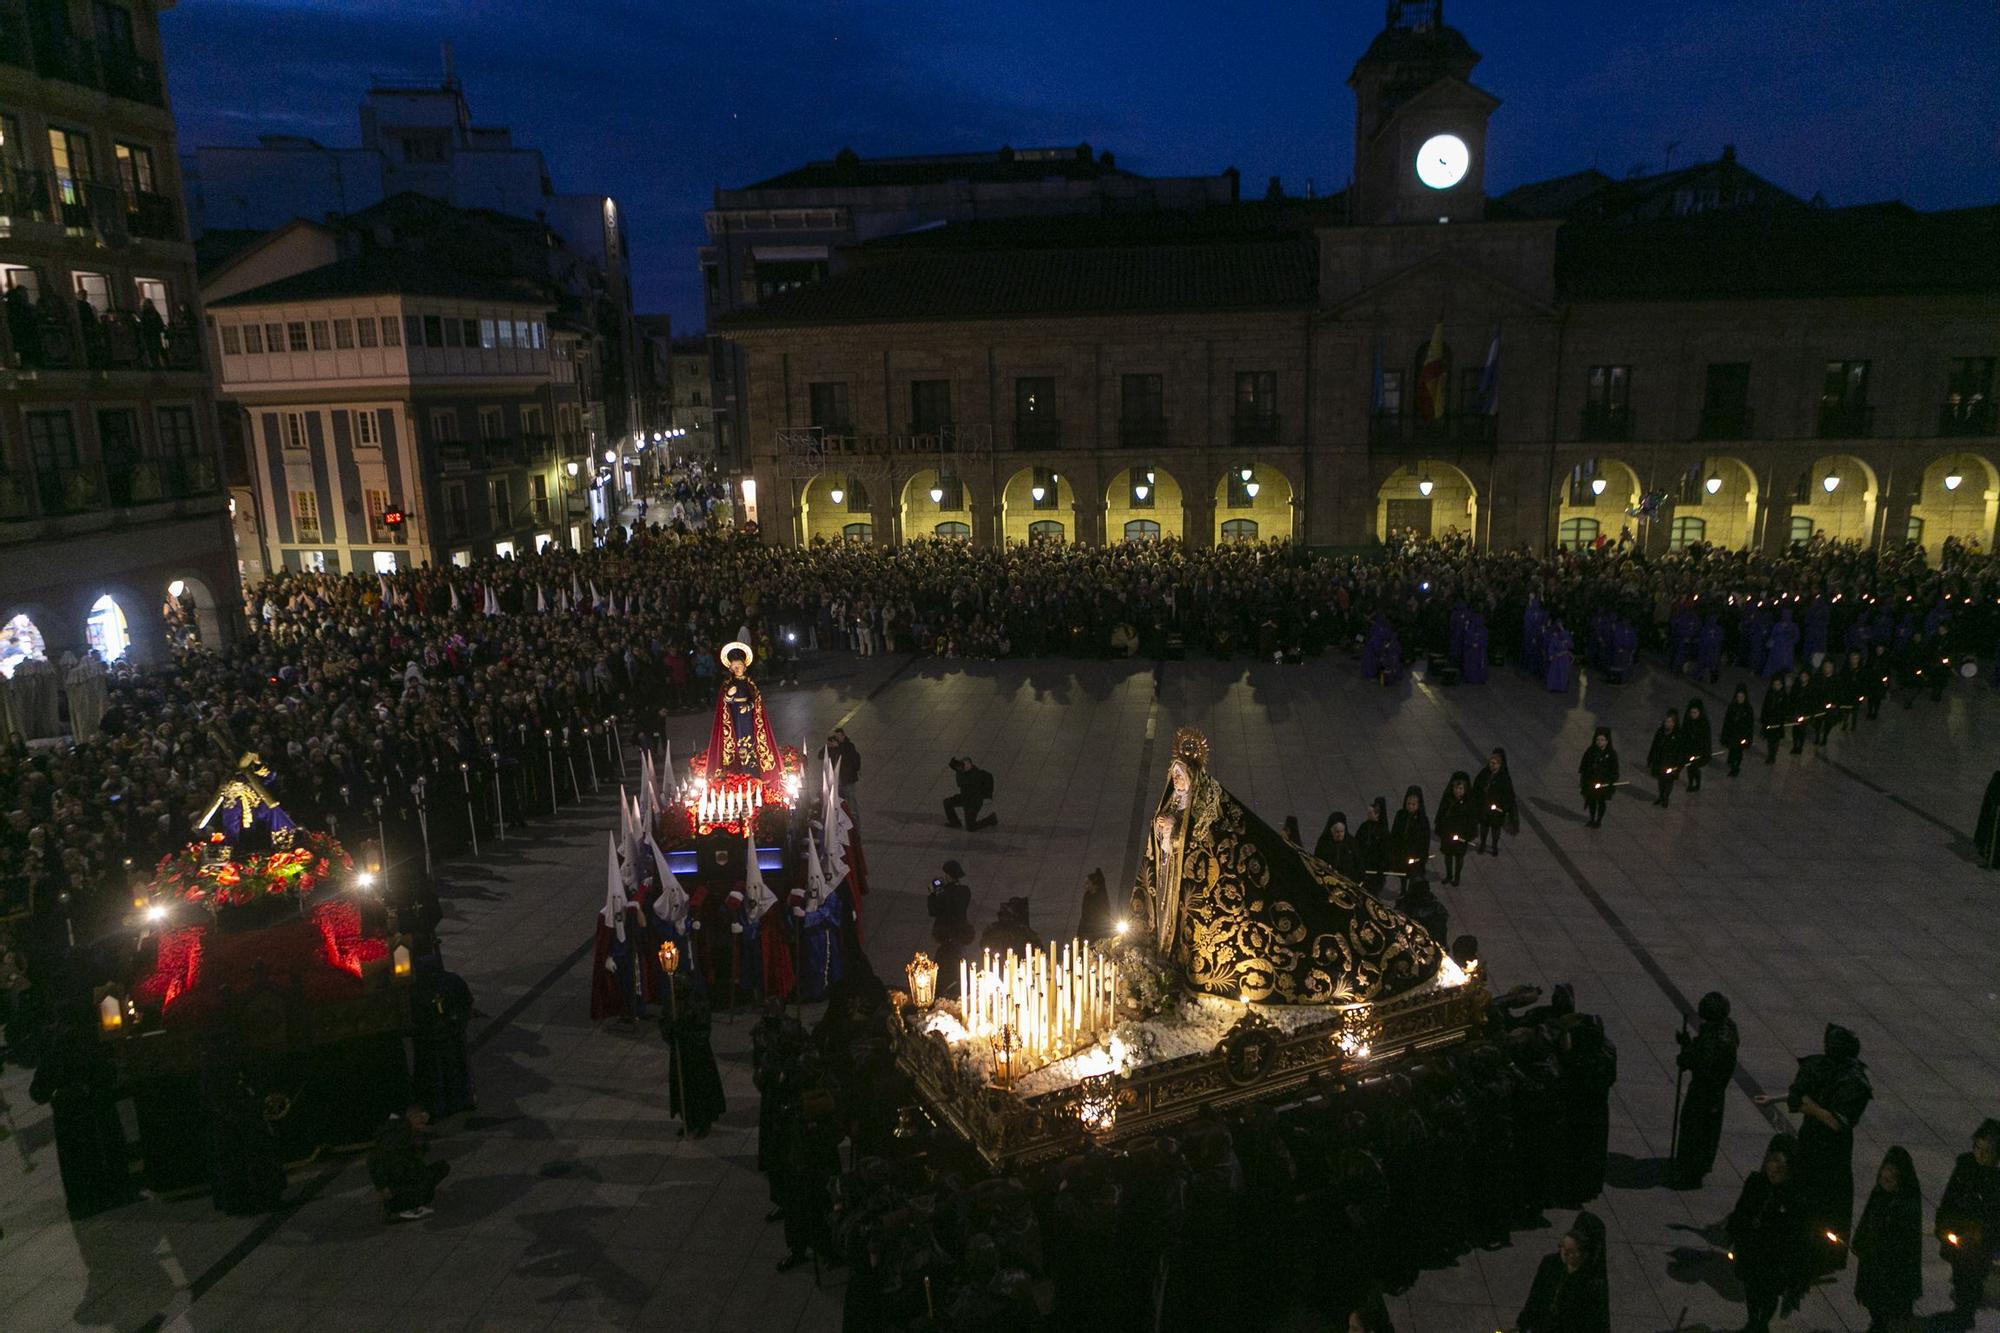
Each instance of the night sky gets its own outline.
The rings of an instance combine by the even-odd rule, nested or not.
[[[517,143],[542,148],[558,190],[613,193],[625,211],[640,309],[670,311],[677,332],[700,326],[699,222],[713,185],[744,185],[849,145],[864,155],[1088,142],[1145,174],[1202,174],[1237,165],[1252,196],[1276,173],[1291,191],[1338,189],[1351,169],[1352,101],[1344,79],[1383,19],[1377,0],[1217,5],[1210,0],[1034,0],[1030,3],[614,0],[184,0],[161,18],[182,146],[253,143],[260,131],[302,134],[342,147],[358,142],[356,108],[371,77],[436,78],[440,43],[448,40],[476,123],[511,126]],[[1835,206],[1899,198],[1924,209],[2000,203],[2000,27],[1989,4],[1861,0],[1558,2],[1554,0],[1447,0],[1446,16],[1485,57],[1473,79],[1503,101],[1492,122],[1487,183],[1492,191],[1594,165],[1616,177],[1634,166],[1700,161],[1734,141],[1743,165],[1804,197],[1820,191]]]

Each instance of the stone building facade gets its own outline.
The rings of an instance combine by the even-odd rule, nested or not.
[[[107,658],[155,659],[166,651],[161,610],[175,596],[210,645],[228,642],[241,623],[238,579],[221,471],[216,411],[203,356],[194,252],[187,239],[174,129],[161,62],[156,16],[163,3],[51,1],[0,13],[0,291],[5,293],[5,320],[0,322],[0,671],[23,659],[96,649]]]
[[[2000,349],[2000,208],[1925,214],[1900,206],[1810,208],[1723,159],[1615,190],[1600,181],[1487,197],[1483,149],[1499,100],[1468,82],[1478,56],[1429,3],[1401,4],[1355,69],[1358,181],[1339,199],[1242,201],[1121,216],[965,222],[853,246],[837,269],[719,322],[741,351],[750,460],[764,531],[775,541],[966,536],[975,542],[1296,539],[1316,547],[1360,548],[1397,529],[1464,534],[1483,547],[1570,545],[1630,533],[1652,551],[1703,541],[1775,551],[1814,533],[1867,544],[1994,540],[2000,461],[1993,396]]]

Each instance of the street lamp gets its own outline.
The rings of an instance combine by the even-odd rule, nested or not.
[[[1720,492],[1723,484],[1722,480],[1718,474],[1711,473],[1704,483],[1704,488],[1709,495],[1714,495]]]
[[[830,497],[835,506],[844,502],[846,492],[842,486],[836,482],[830,489]]]
[[[1251,480],[1244,483],[1243,488],[1247,496],[1253,499],[1257,496],[1262,486],[1257,481]]]
[[[1427,498],[1431,496],[1434,488],[1434,482],[1426,475],[1419,480],[1417,487],[1421,496]]]
[[[934,484],[929,490],[929,497],[934,504],[940,505],[944,496],[944,491],[942,487]]]
[[[1246,465],[1239,468],[1239,480],[1247,483],[1251,480],[1254,473],[1254,467]]]
[[[1943,483],[1947,491],[1956,491],[1963,482],[1963,475],[1954,469],[1943,478]]]
[[[1047,493],[1046,488],[1039,483],[1031,486],[1031,498],[1037,503],[1043,501]]]
[[[569,477],[572,479],[576,478],[580,470],[580,465],[576,460],[571,460],[566,463],[566,469]]]
[[[1840,486],[1840,478],[1834,472],[1829,472],[1822,482],[1823,490],[1829,494],[1833,493]]]
[[[1608,485],[1606,478],[1599,477],[1591,479],[1590,488],[1594,497],[1602,497]]]

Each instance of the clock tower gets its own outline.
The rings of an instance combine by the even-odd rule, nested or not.
[[[1500,101],[1468,80],[1480,56],[1459,32],[1443,24],[1443,0],[1389,0],[1385,27],[1356,64],[1348,80],[1356,99],[1353,221],[1363,225],[1473,221],[1483,216],[1483,176],[1487,120]]]

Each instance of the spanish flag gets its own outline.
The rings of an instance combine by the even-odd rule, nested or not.
[[[1420,368],[1416,390],[1416,403],[1418,419],[1426,423],[1433,422],[1445,416],[1446,392],[1446,358],[1443,326],[1441,320],[1435,325],[1431,340]]]

